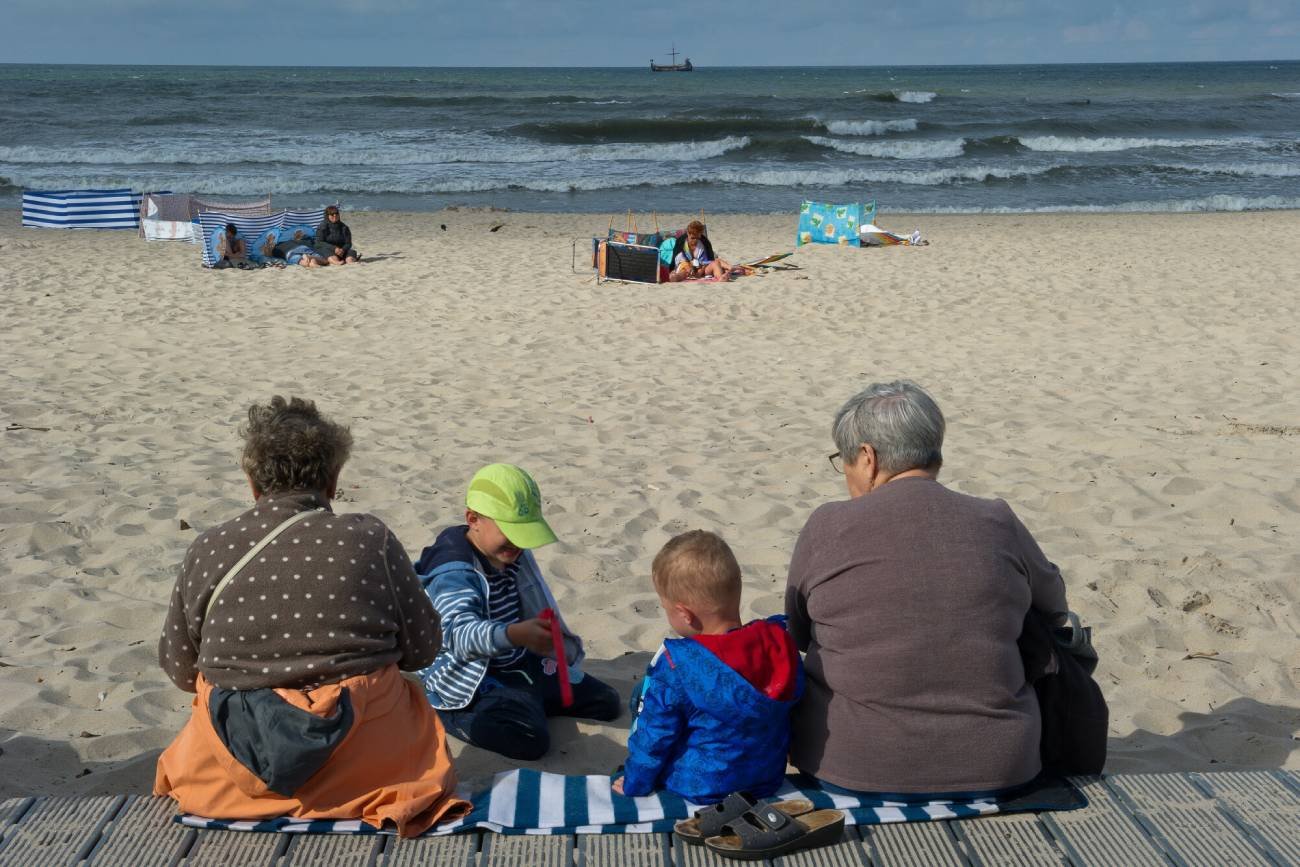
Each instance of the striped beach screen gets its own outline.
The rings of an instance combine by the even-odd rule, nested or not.
[[[137,228],[139,224],[139,210],[143,193],[133,193],[129,188],[96,190],[26,191],[22,196],[22,226],[41,228]]]
[[[240,235],[250,243],[268,229],[299,225],[309,225],[314,228],[324,221],[324,207],[306,211],[285,210],[261,216],[204,211],[197,214],[202,231],[202,255],[204,267],[212,268],[216,263],[212,241],[213,233],[223,231],[227,224],[234,224],[238,229]]]

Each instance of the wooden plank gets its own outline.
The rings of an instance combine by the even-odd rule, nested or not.
[[[196,867],[231,867],[237,865],[252,867],[256,865],[274,865],[287,848],[290,841],[288,834],[216,830],[199,830],[193,846],[182,863]]]
[[[1156,842],[1146,833],[1136,819],[1097,777],[1080,777],[1071,780],[1088,798],[1089,806],[1082,810],[1041,813],[1038,818],[1074,863],[1100,867],[1166,867],[1167,862]]]
[[[372,867],[383,846],[383,837],[378,835],[313,834],[288,835],[290,841],[281,863],[285,867],[333,867],[337,865],[348,865],[352,867]]]
[[[78,862],[97,844],[103,828],[125,803],[125,795],[91,797],[55,797],[38,799],[6,832],[0,847],[0,864],[33,867],[41,865],[65,865]]]
[[[383,867],[427,867],[432,864],[441,867],[469,867],[476,859],[483,837],[482,833],[463,833],[453,835],[407,839],[386,836],[386,844],[377,863]]]
[[[674,836],[670,836],[671,855],[673,867],[733,867],[737,862],[721,858],[702,845],[693,845],[686,843]]]
[[[488,834],[485,839],[480,860],[481,867],[571,867],[574,862],[574,837],[566,835],[512,835]]]
[[[912,822],[857,826],[872,864],[880,867],[926,865],[930,867],[963,867],[968,863],[961,847],[946,822]]]
[[[166,867],[178,861],[191,847],[198,833],[172,821],[175,811],[175,803],[172,799],[131,796],[124,807],[104,829],[99,843],[87,859],[91,865],[110,865],[114,867]]]
[[[579,867],[665,867],[671,864],[671,846],[668,834],[656,833],[652,834],[581,834],[576,837],[576,862]]]
[[[1238,824],[1257,835],[1264,847],[1280,864],[1300,864],[1300,800],[1278,773],[1263,771],[1223,772],[1189,775],[1193,782],[1218,801],[1221,807],[1229,811]]]
[[[778,867],[868,867],[870,861],[862,845],[861,837],[853,826],[846,826],[845,831],[837,843],[819,848],[795,853],[771,861]]]
[[[1068,865],[1069,861],[1055,844],[1047,830],[1038,823],[1035,816],[1028,814],[983,817],[951,822],[950,828],[958,839],[966,843],[969,859],[975,865],[1018,865],[1022,867],[1036,867],[1040,865]]]
[[[1109,777],[1104,781],[1134,813],[1143,826],[1176,861],[1191,867],[1222,867],[1226,865],[1266,865],[1270,862],[1252,840],[1209,798],[1181,774],[1135,774]]]

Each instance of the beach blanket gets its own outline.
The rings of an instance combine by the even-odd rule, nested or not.
[[[481,829],[509,835],[532,834],[549,835],[655,833],[669,832],[676,821],[690,816],[700,807],[666,791],[643,797],[626,797],[612,793],[608,775],[571,776],[520,769],[497,774],[491,787],[476,794],[457,793],[474,804],[470,813],[463,818],[431,828],[425,835],[442,835]],[[833,808],[845,811],[847,824],[865,825],[942,820],[1031,811],[1082,809],[1088,802],[1079,790],[1064,780],[1054,780],[1033,787],[1013,798],[917,801],[910,795],[906,802],[847,795],[825,790],[813,777],[792,774],[775,796],[780,799],[809,799],[816,808]],[[287,818],[259,821],[216,820],[181,813],[174,821],[195,828],[260,832],[361,834],[393,834],[393,830],[377,828],[360,821],[312,821]]]

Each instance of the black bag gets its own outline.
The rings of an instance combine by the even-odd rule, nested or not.
[[[1092,676],[1099,661],[1091,643],[1091,629],[1081,626],[1076,615],[1069,614],[1069,626],[1053,626],[1045,615],[1031,608],[1027,614],[1018,644],[1028,683],[1033,684],[1039,703],[1042,722],[1040,753],[1044,771],[1064,775],[1100,774],[1105,764],[1108,732],[1108,707],[1100,689]]]

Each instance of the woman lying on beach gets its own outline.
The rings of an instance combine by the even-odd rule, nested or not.
[[[390,821],[402,836],[415,836],[441,820],[459,815],[469,806],[453,797],[456,781],[442,726],[419,685],[399,674],[429,666],[441,646],[440,622],[401,545],[381,521],[368,514],[336,515],[329,506],[353,441],[348,430],[321,416],[311,401],[277,398],[249,409],[241,463],[255,503],[242,514],[201,534],[189,548],[175,584],[159,649],[159,663],[178,688],[195,693],[190,720],[159,759],[153,793],[172,796],[183,811],[211,818],[256,820],[282,816],[311,819],[360,819],[376,827]]]
[[[1040,712],[1034,689],[1027,681],[1017,642],[1031,607],[1050,619],[1064,618],[1067,608],[1063,578],[1004,500],[979,499],[952,491],[938,482],[946,422],[931,396],[909,381],[872,385],[849,400],[837,413],[832,428],[836,450],[830,463],[845,476],[850,500],[824,504],[813,513],[800,534],[790,565],[786,601],[790,632],[806,655],[806,693],[793,715],[790,762],[799,770],[855,792],[910,794],[927,799],[948,794],[999,793],[1033,780],[1040,772]]]
[[[290,238],[279,240],[275,234],[268,234],[260,250],[267,263],[280,265],[286,264],[312,268],[330,264],[329,259],[317,253],[313,245],[313,239],[300,229]]]
[[[693,278],[712,277],[720,280],[730,274],[731,266],[716,256],[701,221],[696,220],[689,223],[685,234],[679,237],[673,251],[673,269],[669,277],[671,283]]]

